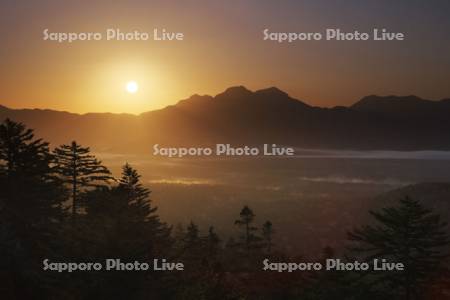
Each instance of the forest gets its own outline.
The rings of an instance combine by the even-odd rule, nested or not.
[[[237,236],[226,238],[219,236],[213,226],[201,229],[194,221],[187,224],[168,224],[159,218],[157,207],[153,205],[149,188],[143,184],[139,172],[125,161],[120,176],[114,177],[110,171],[91,151],[89,147],[73,141],[51,149],[49,142],[36,137],[33,130],[21,123],[6,119],[0,127],[0,299],[7,299],[208,299],[448,299],[450,291],[449,270],[450,241],[448,225],[437,212],[431,210],[417,198],[405,197],[388,206],[369,212],[373,220],[348,232],[346,253],[337,257],[335,249],[326,246],[321,253],[284,253],[274,241],[278,226],[267,220],[260,224],[255,221],[256,211],[245,205],[230,222],[236,228]],[[52,272],[44,269],[44,261],[59,262],[103,262],[107,259],[119,259],[123,262],[150,262],[157,258],[184,263],[184,271],[132,271]],[[280,262],[302,262],[312,255],[317,263],[338,257],[343,262],[357,261],[370,263],[376,259],[405,264],[404,270],[376,271],[372,269],[361,271],[314,270],[287,272],[264,270],[264,260]]]

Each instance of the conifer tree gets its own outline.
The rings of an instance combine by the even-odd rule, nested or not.
[[[80,227],[86,231],[81,233],[82,238],[85,238],[82,249],[84,258],[88,253],[92,260],[100,260],[113,257],[120,259],[124,262],[145,261],[153,261],[154,258],[166,258],[173,243],[170,237],[171,229],[165,223],[161,222],[157,213],[157,208],[152,206],[149,197],[151,192],[141,184],[140,177],[137,171],[128,164],[122,167],[122,175],[117,181],[117,185],[94,189],[87,192],[85,196],[86,200],[86,214],[82,220],[86,226]],[[145,273],[141,272],[115,272],[107,274],[99,274],[96,282],[101,282],[101,288],[95,287],[99,299],[116,298],[139,298],[153,288],[156,292],[160,288],[155,284],[163,274],[156,272]],[[91,280],[86,280],[86,284],[90,284]]]
[[[269,253],[270,254],[272,249],[273,243],[272,244],[273,231],[273,227],[271,222],[270,221],[266,221],[263,225],[262,230],[262,234],[264,241],[265,246],[267,253]]]
[[[140,220],[144,220],[148,221],[148,218],[153,218],[152,213],[156,212],[157,208],[155,207],[151,207],[150,204],[149,196],[151,192],[146,188],[144,188],[140,182],[140,176],[135,169],[133,169],[127,162],[122,169],[122,175],[118,182],[118,188],[121,192],[125,193],[129,207],[129,209],[134,209],[134,217]]]
[[[147,247],[152,247],[154,251],[161,252],[165,249],[170,241],[170,229],[167,224],[162,222],[156,212],[158,208],[156,206],[152,206],[152,203],[149,197],[151,191],[143,186],[140,181],[141,177],[136,170],[127,163],[122,167],[122,176],[118,181],[117,192],[124,195],[124,198],[126,202],[126,214],[128,226],[132,226],[134,232],[144,234],[151,238],[151,244]]]
[[[198,246],[200,241],[199,230],[198,226],[192,221],[191,221],[186,230],[185,243],[187,248],[190,248]]]
[[[378,272],[373,275],[381,278],[381,282],[385,284],[388,290],[401,288],[400,294],[403,294],[403,299],[415,299],[419,297],[421,290],[433,277],[439,270],[448,254],[443,252],[445,246],[449,245],[449,239],[446,229],[447,224],[441,221],[440,216],[421,205],[418,201],[406,197],[401,199],[399,205],[385,208],[377,212],[371,211],[371,215],[375,218],[376,225],[368,225],[349,233],[349,239],[355,243],[350,249],[363,256],[370,261],[374,259],[385,259],[391,262],[399,262],[405,264],[405,270],[398,272]]]
[[[198,226],[192,220],[186,228],[184,236],[182,240],[182,248],[180,252],[180,257],[184,259],[187,264],[196,265],[200,264],[200,262],[205,256],[204,252],[205,240],[200,235],[200,231]]]
[[[39,220],[40,225],[44,223],[44,219],[48,222],[55,221],[60,212],[58,205],[62,200],[59,196],[61,192],[58,188],[58,182],[50,165],[52,158],[47,142],[35,138],[32,129],[27,129],[24,124],[14,122],[8,119],[0,125],[0,182],[1,186],[0,193],[0,205],[9,217],[17,217],[32,226],[32,220]]]
[[[87,218],[96,224],[98,219],[105,219],[105,224],[109,224],[111,227],[102,229],[109,231],[109,235],[115,237],[118,241],[122,241],[123,245],[117,245],[117,248],[123,248],[125,252],[131,253],[132,252],[136,255],[144,255],[159,252],[166,248],[170,240],[170,229],[166,223],[161,222],[157,213],[157,207],[153,207],[149,198],[151,192],[141,184],[138,172],[128,164],[125,164],[122,169],[122,174],[118,181],[118,185],[111,188],[102,188],[91,191],[86,194]],[[129,242],[128,246],[124,245]]]
[[[50,164],[52,157],[48,147],[48,143],[34,137],[34,132],[23,124],[6,119],[0,126],[0,244],[2,259],[7,264],[0,269],[0,278],[8,278],[10,283],[6,285],[2,295],[7,297],[10,291],[14,297],[23,298],[44,297],[44,288],[47,275],[38,273],[41,269],[42,258],[56,254],[52,252],[58,236],[57,228],[59,228],[57,222],[63,218],[60,205],[63,200],[61,191]]]
[[[0,162],[1,160],[0,170],[2,174],[9,177],[14,175],[31,176],[46,176],[52,173],[49,164],[52,157],[49,151],[49,144],[41,139],[35,139],[33,130],[26,128],[24,124],[14,122],[7,118],[0,126]]]
[[[173,247],[173,252],[176,257],[180,256],[183,252],[184,251],[185,241],[186,231],[182,223],[177,223],[174,227],[172,231]]]
[[[241,237],[241,239],[245,247],[247,253],[248,255],[250,251],[254,242],[258,241],[258,237],[253,233],[257,231],[257,228],[252,225],[254,221],[255,215],[251,209],[247,206],[244,206],[240,213],[240,219],[236,220],[234,224],[244,229],[244,233]]]
[[[63,182],[71,186],[72,210],[72,218],[75,219],[79,207],[79,195],[81,190],[91,187],[97,187],[112,179],[110,171],[104,166],[94,156],[90,154],[90,148],[81,146],[74,141],[69,145],[62,145],[54,150],[56,166],[56,170]]]
[[[204,250],[203,263],[207,269],[206,273],[214,274],[222,269],[222,266],[220,261],[221,247],[220,248],[221,241],[218,235],[215,231],[213,226],[210,226],[207,235],[203,237]]]
[[[216,255],[218,251],[219,246],[221,241],[218,235],[215,231],[213,226],[210,226],[208,231],[208,235],[206,237],[206,241],[208,256],[210,256],[211,257]]]

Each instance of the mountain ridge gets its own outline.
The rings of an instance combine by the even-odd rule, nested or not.
[[[197,146],[224,143],[244,145],[259,145],[263,143],[274,143],[309,148],[415,150],[450,150],[450,100],[432,101],[413,96],[367,96],[350,106],[340,106],[332,108],[315,107],[292,97],[274,86],[252,92],[243,86],[234,86],[215,96],[195,94],[174,104],[158,110],[144,112],[138,115],[106,113],[94,113],[78,114],[53,110],[31,109],[11,109],[0,105],[0,119],[8,118],[22,122],[35,129],[37,134],[56,144],[69,142],[74,139],[103,151],[149,151],[153,143],[175,146]]]
[[[122,115],[139,116],[143,114],[149,113],[166,109],[166,108],[176,106],[180,104],[184,104],[188,102],[202,100],[215,100],[225,96],[228,98],[234,94],[249,96],[257,95],[272,96],[270,97],[278,96],[278,100],[281,96],[304,104],[305,106],[324,109],[345,108],[357,109],[368,104],[386,104],[386,102],[394,103],[396,101],[403,101],[404,103],[412,101],[418,101],[429,104],[441,104],[450,105],[450,98],[445,98],[438,100],[429,100],[413,95],[402,96],[394,95],[390,95],[382,96],[374,94],[362,97],[362,98],[349,106],[339,105],[332,107],[325,107],[313,106],[295,98],[290,97],[287,93],[274,86],[256,90],[253,92],[242,85],[240,86],[234,86],[227,88],[224,92],[220,93],[215,96],[194,94],[187,98],[178,101],[177,103],[158,109],[146,111],[138,114],[126,113],[100,112],[95,112],[77,113],[64,110],[60,110],[48,108],[13,108],[0,104],[0,110],[27,111],[41,111],[50,112],[65,113],[82,116],[92,114],[105,114]]]

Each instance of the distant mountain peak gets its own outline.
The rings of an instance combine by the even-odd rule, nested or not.
[[[351,106],[352,109],[363,111],[377,111],[377,110],[389,108],[389,109],[398,108],[408,109],[413,108],[417,108],[420,106],[432,104],[435,102],[423,99],[413,95],[403,96],[393,96],[395,95],[386,96],[370,95],[363,98]]]
[[[188,99],[184,100],[181,101],[197,101],[195,102],[199,101],[210,100],[212,99],[212,97],[208,95],[203,95],[195,94],[191,96]]]
[[[356,104],[360,102],[382,101],[401,101],[405,102],[412,101],[429,101],[414,95],[401,96],[393,95],[384,96],[374,95],[364,96],[360,101],[354,104]]]
[[[9,110],[11,109],[5,106],[0,104],[0,110]]]
[[[257,94],[275,97],[289,97],[289,95],[285,92],[281,90],[276,87],[269,87],[269,88],[258,90],[254,93]]]
[[[179,107],[188,107],[195,106],[195,107],[207,104],[209,102],[214,98],[208,95],[203,95],[195,94],[186,99],[181,100],[174,106]],[[171,107],[170,105],[169,108]]]
[[[380,96],[372,95],[363,98],[359,101],[350,107],[353,110],[368,113],[372,113],[399,118],[409,118],[413,116],[422,118],[427,118],[434,121],[438,120],[448,120],[448,116],[450,112],[450,102],[427,100],[413,95],[405,96]]]
[[[312,107],[299,100],[292,98],[285,92],[276,87],[271,87],[258,90],[254,92],[243,86],[235,86],[229,88],[213,97],[206,95],[202,96],[195,94],[187,99],[178,102],[175,107],[200,111],[204,111],[208,107],[212,106],[224,108],[225,107],[232,109],[239,107],[240,111],[245,107],[247,110],[253,108],[272,110],[276,107],[287,110],[311,108]]]
[[[252,93],[251,91],[244,86],[240,85],[241,86],[233,86],[228,88],[223,92],[226,93]]]
[[[171,106],[158,110],[143,113],[138,116],[100,113],[94,114],[72,114],[50,110],[16,109],[0,108],[0,120],[7,118],[25,123],[28,127],[37,129],[42,136],[55,144],[66,143],[68,138],[79,140],[98,149],[116,149],[113,151],[129,151],[134,148],[147,153],[149,145],[156,143],[171,145],[190,146],[220,143],[243,144],[251,144],[274,143],[306,148],[329,149],[368,149],[411,150],[450,149],[450,141],[447,136],[450,131],[450,100],[435,101],[421,99],[415,96],[366,96],[350,108],[338,107],[331,109],[310,106],[290,96],[276,87],[271,87],[253,92],[242,86],[236,86],[228,89],[215,97],[196,94]]]
[[[244,98],[249,97],[254,93],[246,88],[247,87],[241,86],[235,86],[233,87],[227,88],[225,91],[215,96],[216,99],[226,98],[233,99]]]
[[[291,98],[287,93],[275,87],[271,87],[253,92],[243,86],[235,86],[229,88],[213,97],[208,95],[201,95],[195,94],[186,99],[180,101],[174,106],[179,108],[198,109],[203,109],[200,107],[214,105],[220,103],[224,105],[267,105],[271,107],[278,104],[282,105],[282,103],[290,105],[299,105],[304,107],[308,107],[310,106],[296,99]]]

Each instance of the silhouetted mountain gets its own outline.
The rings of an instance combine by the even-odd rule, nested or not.
[[[428,208],[440,213],[445,220],[450,218],[450,182],[429,182],[427,183],[422,183],[410,185],[390,191],[379,196],[376,199],[377,206],[381,206],[392,205],[392,203],[407,196],[420,201]]]
[[[404,97],[392,96],[381,97],[372,95],[365,97],[350,107],[355,110],[362,112],[367,112],[386,115],[389,116],[401,118],[409,118],[413,116],[419,118],[440,117],[438,118],[448,119],[450,115],[450,99],[444,99],[440,101],[435,101],[425,100],[415,96],[408,96]]]
[[[195,95],[163,109],[148,112],[138,115],[99,113],[82,115],[48,110],[25,109],[15,110],[0,106],[0,119],[9,118],[26,123],[29,127],[36,128],[37,134],[51,141],[55,144],[66,143],[75,138],[79,143],[92,145],[95,151],[108,151],[149,152],[154,143],[169,146],[199,146],[220,143],[255,145],[267,143],[313,148],[354,149],[450,149],[450,99],[435,101],[424,100],[414,96],[400,97],[392,96],[386,97],[368,96],[349,107],[320,108],[311,106],[291,97],[284,92],[274,87],[253,92],[242,86],[230,88],[214,97]]]

